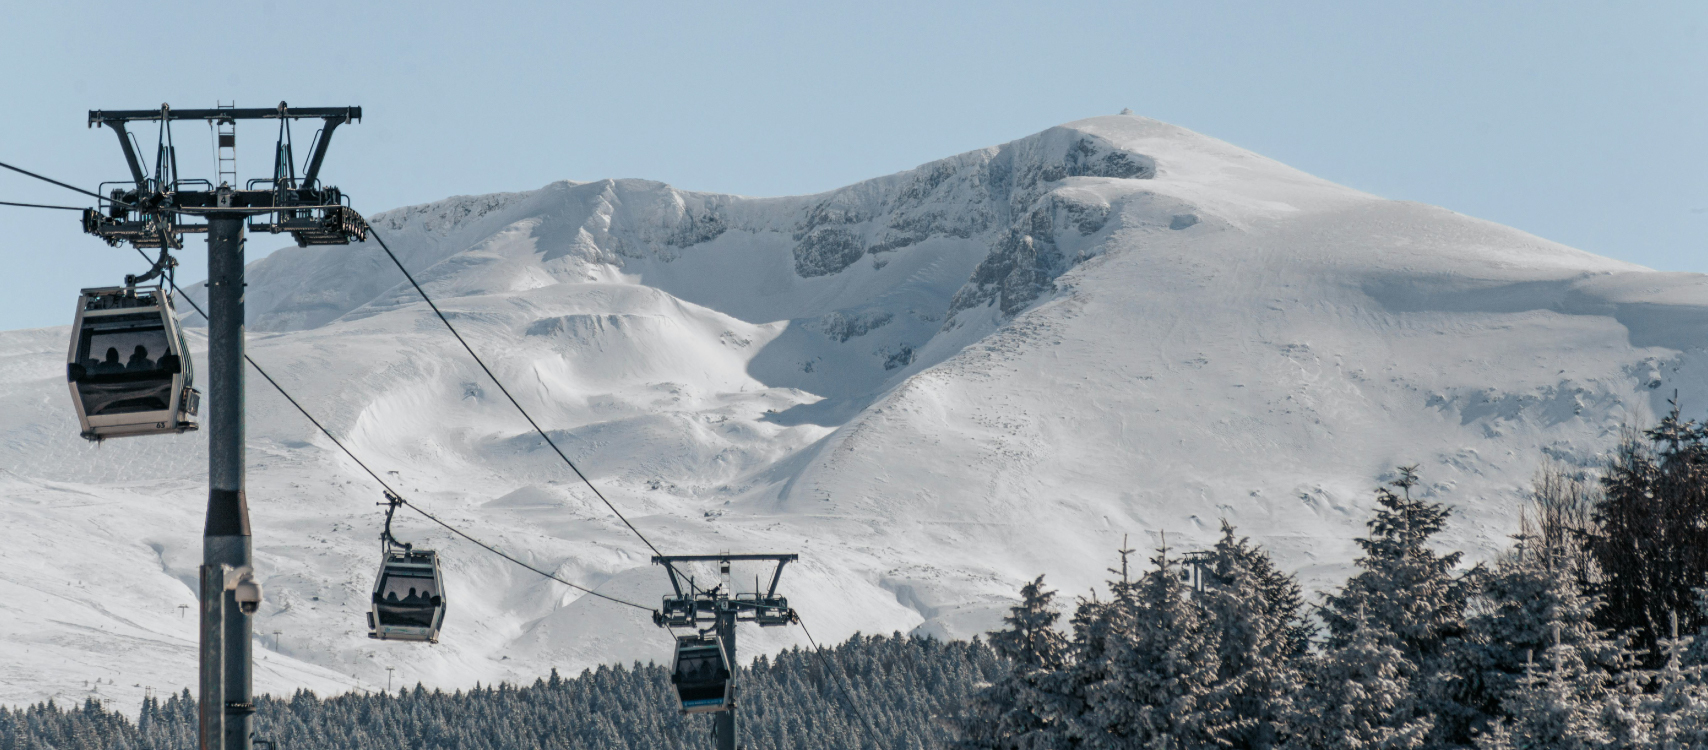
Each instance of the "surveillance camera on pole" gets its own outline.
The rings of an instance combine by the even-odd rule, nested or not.
[[[262,600],[262,587],[255,579],[252,567],[246,566],[228,571],[226,579],[226,590],[231,591],[236,602],[241,612],[246,615],[252,615],[257,611]]]

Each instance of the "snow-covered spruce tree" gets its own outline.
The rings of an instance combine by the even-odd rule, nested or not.
[[[1090,686],[1101,683],[1108,663],[1104,656],[1109,646],[1116,641],[1111,632],[1116,625],[1112,610],[1113,603],[1099,600],[1094,590],[1090,596],[1080,599],[1070,619],[1070,636],[1066,666],[1049,676],[1047,695],[1054,701],[1053,706],[1062,723],[1062,747],[1083,747],[1082,738],[1077,734],[1082,730],[1081,721],[1088,707],[1087,691]],[[1125,566],[1127,551],[1123,550],[1123,570]]]
[[[1643,655],[1646,664],[1654,668],[1665,661],[1657,645],[1666,635],[1670,615],[1677,613],[1686,632],[1693,632],[1708,623],[1695,606],[1695,590],[1708,584],[1708,427],[1681,418],[1677,403],[1655,428],[1643,432],[1646,442],[1628,433],[1602,477],[1602,493],[1593,516],[1597,528],[1588,546],[1602,578],[1597,590],[1604,603],[1599,620],[1604,627],[1631,634],[1633,648]]]
[[[1432,537],[1442,529],[1451,512],[1443,505],[1413,498],[1410,491],[1418,482],[1414,467],[1400,467],[1397,481],[1377,490],[1378,512],[1368,524],[1369,536],[1356,540],[1365,554],[1355,562],[1360,571],[1337,593],[1329,595],[1320,613],[1328,629],[1327,658],[1351,644],[1362,616],[1380,643],[1398,650],[1397,675],[1407,683],[1410,697],[1398,709],[1396,719],[1405,722],[1426,717],[1433,723],[1430,746],[1458,747],[1470,744],[1472,731],[1487,719],[1469,703],[1467,683],[1458,675],[1447,645],[1464,634],[1466,604],[1477,572],[1456,573],[1461,553],[1439,554],[1428,545]]]
[[[1583,706],[1599,705],[1616,686],[1614,676],[1629,660],[1622,640],[1594,624],[1596,601],[1580,590],[1576,566],[1562,540],[1520,534],[1514,547],[1484,575],[1479,576],[1474,613],[1468,620],[1466,635],[1449,646],[1458,673],[1464,680],[1463,703],[1490,716],[1518,720],[1523,710],[1539,705],[1539,688],[1525,688],[1534,655],[1548,654],[1548,680],[1562,681],[1572,700]],[[1514,724],[1515,737],[1525,733]]]
[[[1613,748],[1650,748],[1650,732],[1644,713],[1644,705],[1647,700],[1645,689],[1652,680],[1652,672],[1643,668],[1628,651],[1624,666],[1615,674],[1612,687],[1602,699],[1597,709],[1599,724],[1609,736],[1609,746]]]
[[[1599,706],[1595,701],[1585,699],[1582,687],[1584,682],[1579,649],[1556,638],[1556,643],[1546,649],[1546,666],[1528,663],[1517,685],[1508,695],[1505,702],[1512,716],[1477,744],[1485,750],[1600,750],[1613,748],[1612,737],[1601,724]]]
[[[1308,651],[1310,630],[1299,614],[1304,600],[1296,580],[1277,570],[1267,552],[1235,534],[1234,528],[1223,520],[1222,537],[1213,548],[1192,558],[1200,570],[1201,586],[1195,597],[1208,619],[1207,626],[1214,632],[1217,651],[1217,671],[1214,689],[1225,714],[1212,721],[1221,728],[1218,739],[1227,747],[1260,750],[1274,747],[1288,735],[1287,720],[1296,711],[1293,702],[1301,681],[1300,666]]]
[[[1678,618],[1669,616],[1669,638],[1662,638],[1657,645],[1667,660],[1660,668],[1652,672],[1650,691],[1638,699],[1637,719],[1648,736],[1648,746],[1660,750],[1679,750],[1708,747],[1708,686],[1703,685],[1705,667],[1698,665],[1685,666],[1681,657],[1690,650],[1692,637],[1678,637]]]
[[[1225,746],[1220,740],[1229,728],[1219,723],[1228,716],[1226,696],[1216,691],[1217,637],[1201,607],[1189,597],[1179,567],[1163,548],[1153,560],[1155,566],[1135,582],[1126,577],[1126,553],[1123,549],[1122,580],[1111,583],[1112,599],[1097,612],[1089,630],[1075,641],[1096,647],[1081,654],[1070,672],[1076,694],[1083,699],[1083,710],[1072,717],[1074,739],[1091,749],[1209,748]]]
[[[1313,660],[1298,700],[1289,738],[1284,743],[1285,750],[1416,750],[1423,747],[1435,724],[1430,717],[1417,710],[1410,677],[1416,670],[1393,643],[1395,636],[1389,628],[1376,624],[1360,609],[1341,621],[1343,629],[1333,646]]]
[[[1060,616],[1053,603],[1055,592],[1045,588],[1043,575],[1021,588],[1021,600],[1004,619],[1006,629],[989,634],[990,646],[1012,665],[1012,672],[979,691],[956,723],[960,736],[953,746],[962,750],[1046,750],[1066,746],[1059,714],[1060,700],[1049,694],[1060,670],[1065,669],[1068,652],[1066,638],[1054,628]]]

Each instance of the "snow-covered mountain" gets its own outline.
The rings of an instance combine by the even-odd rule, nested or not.
[[[1538,462],[1595,463],[1625,422],[1660,410],[1676,388],[1689,408],[1704,403],[1708,292],[1703,276],[1651,272],[1428,205],[1391,201],[1337,186],[1216,140],[1139,116],[1097,117],[820,195],[764,199],[686,192],[642,179],[555,184],[529,192],[458,198],[373,215],[372,222],[521,400],[636,524],[667,552],[799,551],[782,585],[822,643],[859,631],[915,630],[962,638],[993,627],[1022,580],[1043,573],[1071,595],[1102,581],[1120,546],[1189,548],[1209,541],[1226,518],[1319,586],[1345,573],[1377,485],[1395,465],[1419,463],[1429,492],[1460,510],[1446,541],[1483,557],[1504,543]],[[426,507],[491,543],[604,593],[650,604],[668,587],[646,550],[566,471],[373,246],[283,249],[250,265],[251,354],[359,453]],[[0,702],[101,694],[130,705],[146,686],[174,690],[194,683],[193,589],[205,495],[204,436],[81,442],[62,379],[66,328],[0,333]],[[641,613],[587,597],[502,561],[414,517],[400,516],[400,535],[441,551],[450,580],[444,641],[435,647],[368,641],[362,618],[378,555],[379,490],[257,377],[250,377],[250,503],[267,600],[258,618],[258,689],[382,687],[388,676],[448,687],[667,655],[670,639]],[[797,629],[742,632],[745,656],[805,641]]]

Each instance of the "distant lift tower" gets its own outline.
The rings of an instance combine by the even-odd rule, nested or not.
[[[684,713],[713,713],[717,750],[736,750],[736,708],[739,687],[734,678],[736,663],[736,622],[752,622],[763,627],[786,626],[799,621],[795,612],[776,591],[784,565],[799,559],[795,554],[724,554],[720,555],[654,556],[651,562],[666,566],[674,593],[664,596],[661,609],[654,613],[654,621],[659,627],[691,629],[693,633],[678,637],[671,677]],[[777,563],[766,592],[750,592],[733,593],[730,569],[732,561],[769,561]],[[694,580],[677,569],[679,563],[718,562],[720,582],[710,589],[696,588]]]
[[[199,750],[252,750],[252,615],[259,606],[261,593],[252,569],[252,543],[244,486],[244,229],[290,233],[299,245],[345,244],[365,239],[368,227],[336,188],[321,185],[319,175],[332,133],[338,126],[361,119],[360,107],[292,108],[281,102],[276,108],[173,110],[164,104],[159,110],[90,111],[87,125],[111,128],[118,137],[130,174],[128,181],[103,184],[101,206],[83,213],[83,229],[115,246],[127,242],[138,248],[181,249],[184,233],[208,234],[208,389],[209,495],[202,574]],[[273,177],[251,180],[241,188],[235,184],[235,123],[244,120],[278,120],[279,134]],[[185,120],[205,121],[215,129],[220,183],[179,177],[170,123]],[[291,151],[290,124],[298,119],[319,119],[323,122],[300,177]],[[151,176],[126,125],[139,121],[157,121],[160,135],[155,166]]]

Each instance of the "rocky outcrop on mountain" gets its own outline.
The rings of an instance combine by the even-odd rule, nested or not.
[[[545,273],[576,276],[589,264],[622,269],[637,261],[672,262],[733,232],[753,240],[786,235],[792,246],[793,272],[803,280],[840,275],[869,255],[880,269],[896,255],[936,238],[981,242],[989,256],[963,280],[960,292],[937,302],[936,315],[944,316],[991,301],[1010,316],[1051,293],[1053,280],[1088,255],[1061,252],[1057,228],[1084,236],[1100,231],[1110,216],[1110,202],[1086,194],[1087,181],[1150,180],[1158,173],[1157,159],[1080,128],[1059,127],[1000,146],[970,152],[816,196],[765,200],[681,191],[659,182],[629,179],[557,183],[533,192],[462,197],[375,214],[371,220],[413,269],[425,269],[463,252],[480,253],[480,245],[505,228],[528,232]],[[280,331],[319,327],[366,304],[394,304],[402,277],[358,245],[350,248],[285,248],[258,263],[249,306],[251,329]],[[514,277],[464,288],[468,291],[514,288],[538,282]],[[480,265],[538,276],[514,263],[487,257]],[[351,262],[364,272],[351,274]]]
[[[1039,213],[1061,208],[1074,214],[1072,222],[1084,235],[1100,229],[1108,209],[1050,195],[1052,191],[1068,178],[1151,179],[1157,172],[1154,158],[1126,150],[1100,137],[1060,128],[1017,142],[929,164],[898,176],[853,186],[831,193],[811,208],[794,232],[795,272],[805,278],[836,274],[865,256],[897,251],[935,236],[965,238],[991,233],[992,254],[1013,254],[1017,246],[1050,241],[1046,236],[1030,232],[1027,225],[1037,225]],[[1010,315],[1047,289],[1043,284],[1060,270],[1042,269],[1015,279],[1010,285],[1027,291],[1009,296],[1003,310]],[[1014,267],[1017,257],[993,260],[993,267]],[[990,270],[968,282],[988,287]]]

